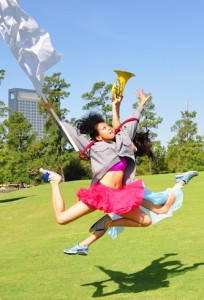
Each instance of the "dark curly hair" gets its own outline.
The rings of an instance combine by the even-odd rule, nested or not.
[[[142,156],[146,155],[151,159],[154,161],[155,161],[155,156],[152,150],[152,144],[149,135],[149,130],[146,132],[137,132],[133,140],[133,142],[137,149],[135,155],[138,156]]]
[[[76,121],[76,125],[77,129],[80,134],[89,134],[91,139],[96,141],[96,137],[98,136],[98,131],[96,128],[96,126],[98,123],[105,122],[104,119],[101,114],[95,112],[91,112],[89,113],[80,119]]]

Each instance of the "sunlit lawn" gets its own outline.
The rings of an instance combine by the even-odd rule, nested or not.
[[[61,226],[57,224],[53,216],[50,185],[46,184],[40,186],[0,195],[0,225],[1,231],[0,244],[0,299],[38,300],[67,299],[90,299],[94,298],[115,299],[148,299],[163,300],[185,299],[189,300],[204,299],[203,285],[204,271],[204,221],[203,217],[204,207],[204,171],[185,187],[184,193],[185,197],[183,206],[173,217],[151,227],[143,228],[126,229],[117,239],[113,240],[107,235],[90,247],[88,257],[63,255],[63,248],[71,246],[87,236],[89,227],[98,217],[102,216],[102,212],[95,212],[76,221],[66,226]],[[174,183],[174,174],[166,175],[143,176],[146,185],[151,189],[158,191],[170,186]],[[76,181],[61,184],[62,192],[66,200],[67,206],[76,201],[75,191],[81,186],[88,186],[90,181]]]

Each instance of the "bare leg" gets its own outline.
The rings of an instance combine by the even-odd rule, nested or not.
[[[146,208],[155,213],[160,214],[164,214],[168,213],[169,210],[172,205],[175,201],[176,197],[175,193],[175,189],[179,186],[183,187],[185,184],[185,182],[183,181],[178,182],[180,183],[175,184],[170,193],[169,194],[168,198],[165,204],[163,205],[156,205],[152,203],[147,200],[143,199],[142,204],[142,206]]]
[[[67,224],[85,215],[94,211],[96,210],[92,208],[93,207],[87,205],[80,201],[75,204],[69,208],[70,209],[65,210],[65,205],[64,200],[61,194],[60,187],[59,189],[59,184],[55,182],[51,182],[52,192],[52,200],[55,217],[58,223],[62,225]]]
[[[151,218],[141,210],[139,209],[134,210],[136,211],[132,211],[123,215],[122,218],[108,222],[107,221],[105,225],[106,229],[102,231],[96,231],[92,234],[86,239],[79,243],[80,246],[85,247],[89,246],[104,235],[109,227],[121,226],[128,227],[145,227],[150,225],[151,223]]]
[[[102,231],[96,231],[87,238],[78,244],[84,247],[88,246],[90,245],[103,236],[106,232],[106,230]]]
[[[142,227],[149,226],[151,223],[151,219],[146,213],[139,209],[136,210],[128,213],[127,213],[122,216],[124,218],[117,219],[110,222],[106,222],[105,224],[105,228],[116,227],[120,226],[127,227]],[[80,246],[86,247],[90,245],[100,238],[106,233],[107,229],[106,229],[102,231],[96,231],[86,239],[79,243]],[[161,205],[156,205],[152,203],[147,200],[143,199],[142,205],[152,211],[160,210],[164,207]],[[175,199],[175,195],[173,191],[172,191],[169,196],[166,203],[170,206],[174,203]],[[186,184],[183,181],[173,186],[176,187],[179,185],[182,186]]]
[[[129,227],[145,227],[151,225],[151,218],[143,211],[138,208],[138,209],[129,212],[122,215],[122,218],[111,221],[106,228],[118,226]]]
[[[137,213],[133,212],[128,213],[123,215],[123,218],[115,220],[111,222],[105,224],[105,228],[121,226],[128,227],[143,227],[147,226],[151,224],[151,219],[145,213],[141,213],[141,211],[137,209]],[[154,212],[154,210],[159,214],[166,213],[170,210],[169,209],[175,201],[175,193],[174,188],[175,190],[178,186],[183,187],[193,176],[197,176],[199,172],[193,171],[183,174],[185,175],[194,173],[192,177],[188,177],[186,182],[181,179],[182,180],[173,186],[172,191],[171,191],[165,204],[163,205],[157,205],[157,206],[150,202],[146,200],[143,200],[142,205],[143,206]],[[105,234],[106,230],[102,231],[96,231],[88,238],[82,242],[79,244],[83,246],[88,246],[94,242]],[[184,179],[186,179],[186,176],[184,176]],[[162,211],[163,208],[163,213]]]

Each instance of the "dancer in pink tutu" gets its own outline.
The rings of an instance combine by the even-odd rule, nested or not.
[[[43,169],[40,170],[51,184],[53,207],[56,219],[59,224],[67,224],[87,214],[96,210],[100,210],[106,213],[114,213],[122,218],[113,220],[107,216],[104,222],[100,222],[93,226],[93,230],[97,231],[106,230],[111,227],[119,226],[130,227],[142,227],[149,226],[152,222],[151,216],[144,210],[147,209],[155,212],[159,214],[167,213],[175,200],[175,194],[173,190],[161,205],[154,204],[144,200],[145,188],[141,179],[135,180],[135,155],[132,143],[136,133],[138,124],[144,104],[149,100],[149,96],[146,96],[143,90],[137,91],[140,104],[136,111],[133,113],[131,121],[124,124],[121,130],[116,131],[106,123],[100,114],[95,113],[91,113],[77,121],[77,126],[78,132],[67,123],[67,129],[71,135],[73,140],[81,151],[85,148],[84,155],[92,160],[91,161],[93,175],[91,187],[87,189],[81,187],[77,193],[79,201],[68,209],[65,208],[65,203],[60,191],[59,185],[61,181],[61,176],[54,172]],[[175,187],[184,186],[190,179],[199,174],[191,170]],[[117,111],[117,98],[113,103],[113,116]],[[90,142],[83,134],[89,134],[92,141],[90,147],[88,146]],[[103,228],[97,228],[98,224],[103,226]],[[67,254],[84,254],[79,252]],[[141,205],[146,209],[141,209]]]

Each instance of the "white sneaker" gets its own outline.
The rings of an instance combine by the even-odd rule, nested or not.
[[[43,176],[46,182],[54,182],[59,184],[62,180],[62,177],[58,174],[55,172],[41,168],[40,169],[39,171],[43,174]]]

